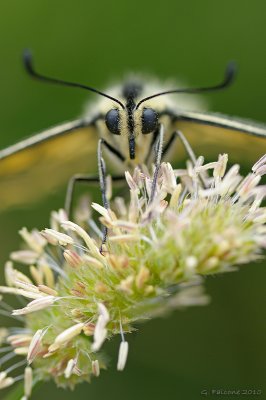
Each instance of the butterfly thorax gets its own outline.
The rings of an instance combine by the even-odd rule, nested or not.
[[[162,89],[158,87],[152,88],[140,80],[129,80],[123,85],[108,91],[114,95],[124,104],[124,108],[105,99],[101,102],[99,107],[104,118],[97,121],[97,126],[101,137],[121,152],[125,159],[126,164],[134,166],[144,163],[147,157],[147,153],[150,149],[151,143],[154,139],[154,134],[158,128],[160,122],[163,117],[161,115],[163,111],[171,107],[169,100],[164,101],[156,99],[148,101],[138,106],[139,101],[148,94]],[[164,124],[167,128],[170,122],[170,118],[164,118]],[[107,121],[108,115],[110,118],[109,127]]]

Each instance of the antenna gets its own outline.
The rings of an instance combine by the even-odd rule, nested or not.
[[[220,90],[226,88],[231,85],[236,75],[236,64],[233,62],[229,62],[226,68],[224,78],[222,82],[216,85],[208,87],[190,88],[178,89],[166,91],[149,96],[139,101],[139,102],[136,107],[136,109],[144,102],[153,98],[168,94],[179,93],[188,93],[193,94],[206,92],[210,92]]]
[[[33,64],[33,59],[32,54],[30,50],[26,49],[23,53],[23,62],[26,70],[29,74],[30,76],[34,78],[42,81],[60,85],[79,88],[96,93],[109,99],[117,103],[124,109],[125,109],[125,107],[123,103],[117,99],[94,88],[81,84],[78,83],[65,81],[60,79],[49,77],[47,77],[35,71]]]

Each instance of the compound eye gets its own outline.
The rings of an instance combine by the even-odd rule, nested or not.
[[[120,120],[119,111],[116,109],[112,109],[106,113],[105,122],[107,127],[111,133],[118,135],[120,134]]]
[[[158,115],[153,109],[149,108],[145,108],[143,111],[142,118],[142,132],[143,134],[147,134],[152,132],[155,131],[158,125]]]

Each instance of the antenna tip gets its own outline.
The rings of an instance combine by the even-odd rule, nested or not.
[[[24,49],[22,56],[23,60],[23,63],[26,69],[28,70],[32,70],[32,53],[30,49]]]
[[[236,76],[237,70],[237,65],[235,61],[229,61],[226,68],[226,73],[225,73],[227,80],[227,81],[232,82]]]

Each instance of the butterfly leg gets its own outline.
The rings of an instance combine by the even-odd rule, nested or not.
[[[173,132],[168,141],[165,145],[162,152],[162,157],[166,156],[165,155],[171,147],[176,139],[180,140],[187,154],[191,161],[194,166],[196,165],[197,159],[195,154],[191,146],[186,138],[182,132],[177,130],[178,131]],[[199,177],[203,185],[203,187],[207,187],[203,174],[199,174]]]
[[[118,151],[114,148],[107,142],[103,139],[100,139],[98,143],[98,152],[97,150],[98,166],[99,178],[100,188],[102,195],[102,201],[104,208],[108,210],[109,208],[109,201],[107,196],[106,175],[106,165],[104,159],[102,155],[102,146],[105,146],[107,150],[111,152],[115,155],[123,162],[125,159],[119,151]],[[101,254],[103,251],[103,246],[106,242],[108,233],[108,229],[104,225],[103,230],[103,236],[102,243],[100,249]],[[116,177],[116,180],[124,179],[124,176],[120,177]]]
[[[102,147],[105,146],[107,150],[114,154],[117,158],[123,162],[125,160],[122,154],[118,150],[114,148],[107,142],[103,139],[98,140],[97,160],[98,159],[98,176],[90,175],[75,175],[69,180],[66,196],[65,205],[65,209],[68,215],[70,215],[72,210],[74,190],[75,187],[78,182],[95,183],[100,184],[100,188],[102,196],[102,201],[103,205],[107,210],[109,207],[109,203],[107,195],[106,178],[106,167],[105,162],[102,155]],[[108,228],[104,227],[103,232],[103,237],[102,244],[99,251],[102,251],[102,245],[106,242],[107,236],[107,229]],[[121,181],[125,179],[124,175],[119,175],[117,176],[113,176],[112,180],[117,182]]]
[[[193,152],[192,148],[189,143],[185,137],[182,132],[177,130],[173,132],[168,141],[164,146],[163,149],[163,158],[170,149],[174,142],[178,139],[180,140],[184,148],[192,162],[195,166],[196,161],[196,157],[194,152]]]
[[[78,175],[75,175],[69,180],[66,194],[65,203],[65,211],[69,217],[72,213],[73,201],[75,188],[77,184],[81,182],[86,183],[99,184],[99,176],[97,175],[82,175],[76,174]],[[125,179],[124,175],[118,175],[112,177],[112,181],[117,182],[125,180]]]
[[[90,175],[81,175],[77,174],[70,178],[69,182],[68,183],[66,195],[65,200],[65,211],[69,217],[72,213],[72,208],[73,204],[74,192],[75,187],[78,182],[95,183],[99,183],[99,178],[98,176]]]
[[[126,160],[121,153],[107,142],[103,139],[100,139],[98,143],[98,151],[97,155],[98,163],[98,169],[99,175],[81,175],[79,174],[75,175],[69,180],[66,194],[65,203],[65,209],[68,215],[71,215],[74,192],[75,187],[78,182],[83,182],[96,184],[100,184],[103,200],[103,204],[107,203],[106,202],[106,194],[102,193],[106,193],[105,174],[105,163],[102,156],[102,152],[101,147],[104,145],[106,149],[116,156],[120,161],[124,162]],[[114,181],[121,181],[125,179],[124,175],[119,175],[117,176],[113,176],[112,179]]]
[[[98,152],[97,150],[98,166],[99,178],[100,188],[102,196],[102,201],[104,208],[108,210],[109,208],[109,201],[107,196],[106,175],[106,165],[102,155],[102,148],[103,142],[101,138],[98,143]],[[107,238],[108,230],[106,226],[104,226],[103,229],[103,236],[102,243],[100,249],[100,251],[102,254],[103,246],[106,242]]]
[[[159,132],[159,128],[157,128],[155,132],[154,131],[153,136],[149,146],[149,149],[145,158],[145,163],[146,165],[149,164],[149,161],[155,144],[158,139]]]
[[[158,176],[159,170],[160,168],[163,151],[163,146],[164,130],[164,126],[161,124],[159,127],[159,132],[157,140],[155,144],[155,169],[152,182],[151,191],[149,202],[150,204],[153,200],[156,192],[156,187]]]

